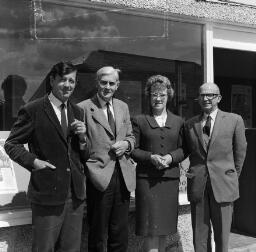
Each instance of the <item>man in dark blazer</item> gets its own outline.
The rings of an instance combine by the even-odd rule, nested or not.
[[[61,62],[53,66],[48,76],[51,90],[50,94],[29,103],[20,109],[17,120],[12,127],[11,132],[5,144],[5,149],[10,158],[28,170],[31,174],[28,190],[28,196],[31,200],[32,212],[33,240],[32,251],[37,252],[60,251],[80,251],[80,245],[83,214],[84,210],[85,188],[84,164],[88,155],[87,150],[85,134],[86,130],[83,120],[83,113],[81,109],[69,101],[70,94],[72,94],[76,84],[76,69],[70,62]],[[23,146],[28,143],[29,151]]]
[[[218,107],[221,97],[219,89],[217,85],[213,83],[205,83],[199,89],[199,103],[203,113],[187,121],[185,125],[185,133],[190,162],[190,166],[187,173],[188,183],[187,194],[188,192],[188,199],[191,203],[191,208],[193,235],[193,240],[195,252],[207,252],[211,251],[211,222],[213,227],[215,246],[217,252],[228,252],[228,243],[233,211],[233,203],[239,196],[238,178],[241,172],[245,157],[247,145],[245,135],[245,129],[243,119],[238,115],[221,111]]]
[[[132,132],[129,111],[127,104],[113,97],[119,86],[119,70],[107,65],[97,71],[97,94],[92,98],[77,104],[84,109],[88,144],[90,144],[90,156],[86,163],[88,169],[87,190],[87,210],[89,226],[88,251],[99,252],[107,251],[110,252],[123,252],[127,251],[128,241],[128,217],[130,193],[135,189],[135,167],[129,156],[134,147],[135,138]]]

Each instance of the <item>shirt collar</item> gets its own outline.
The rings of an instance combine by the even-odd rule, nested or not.
[[[50,101],[54,106],[59,107],[60,107],[60,106],[63,102],[61,101],[52,94],[54,93],[51,92],[48,97]],[[67,102],[68,101],[64,102],[66,106],[67,106]]]
[[[105,107],[107,102],[102,99],[98,94],[97,92],[97,97],[100,104],[103,109]],[[113,104],[113,102],[112,98],[109,102],[112,108]]]
[[[209,114],[204,113],[204,120],[206,120],[208,115],[210,115],[211,118],[214,122],[218,112],[218,109],[215,109],[214,111]]]

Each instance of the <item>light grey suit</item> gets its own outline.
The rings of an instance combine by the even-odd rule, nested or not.
[[[87,180],[87,212],[89,228],[88,239],[88,252],[98,252],[109,251],[122,252],[127,250],[128,242],[128,220],[130,193],[134,190],[136,185],[135,166],[133,162],[129,157],[130,152],[134,149],[135,139],[132,129],[129,112],[127,104],[117,99],[113,98],[112,102],[115,120],[115,135],[112,131],[97,96],[95,96],[91,99],[86,100],[78,104],[84,111],[85,121],[87,132],[87,137],[89,148],[89,158],[86,163],[88,173]],[[118,157],[112,149],[112,145],[119,141],[125,141],[129,141],[130,149]]]
[[[204,189],[207,178],[206,174],[209,174],[214,195],[217,202],[231,202],[235,200],[239,197],[238,178],[241,172],[246,153],[246,149],[247,145],[245,135],[245,131],[243,119],[239,115],[225,112],[219,110],[217,114],[210,142],[208,147],[205,146],[203,139],[203,134],[201,124],[201,115],[197,116],[187,121],[185,127],[186,140],[190,155],[190,166],[188,172],[188,197],[189,201],[199,201],[203,196]]]
[[[210,219],[213,225],[216,251],[221,252],[228,251],[228,240],[232,216],[232,202],[239,197],[239,192],[238,179],[241,172],[245,157],[247,144],[245,136],[245,129],[243,119],[239,115],[218,110],[209,144],[206,146],[203,136],[202,126],[201,125],[202,115],[199,115],[189,120],[185,123],[185,131],[186,141],[190,162],[190,166],[187,173],[188,181],[188,186],[187,191],[188,195],[188,199],[191,203],[192,224],[193,228],[194,247],[196,252],[205,252],[211,251],[210,240]]]
[[[116,163],[117,158],[111,150],[111,146],[117,141],[125,140],[129,141],[131,147],[130,151],[134,150],[135,138],[132,132],[132,127],[128,108],[127,104],[117,99],[113,98],[113,105],[115,117],[116,129],[116,139],[110,128],[109,124],[105,115],[96,96],[92,98],[84,101],[78,104],[84,111],[85,119],[85,123],[87,127],[87,136],[90,148],[90,156],[86,163],[88,170],[90,180],[98,190],[105,191],[111,179]],[[129,157],[128,153],[118,158],[123,177],[128,191],[132,192],[135,188],[136,184],[135,170],[135,166],[133,162]]]

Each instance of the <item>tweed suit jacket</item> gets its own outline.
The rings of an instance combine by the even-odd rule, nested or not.
[[[116,137],[114,136],[96,95],[93,98],[85,100],[78,104],[84,111],[85,122],[87,130],[87,136],[90,147],[90,153],[89,158],[86,163],[90,180],[98,190],[105,191],[109,184],[118,158],[124,180],[128,191],[132,192],[135,188],[136,184],[135,175],[135,165],[128,155],[131,153],[126,153],[120,157],[116,157],[110,147],[117,141],[125,140],[129,141],[131,148],[130,152],[133,150],[135,142],[135,138],[132,131],[132,127],[130,119],[129,110],[127,104],[113,97],[113,105],[116,128]]]
[[[84,167],[88,152],[87,148],[81,152],[78,137],[70,131],[67,139],[65,139],[61,126],[50,102],[47,95],[41,98],[27,104],[19,111],[17,120],[14,125],[8,138],[5,143],[5,149],[10,158],[31,172],[30,180],[28,188],[28,196],[33,203],[45,205],[54,205],[63,204],[66,200],[72,177],[74,193],[77,198],[82,200],[85,199],[85,176]],[[68,120],[69,124],[76,119],[83,121],[83,111],[77,106],[69,102],[67,103],[68,114]],[[36,158],[43,160],[48,161],[57,168],[53,170],[48,168],[38,170],[34,170],[33,163]],[[29,151],[23,146],[28,143]]]
[[[239,198],[239,192],[238,179],[241,172],[246,154],[247,143],[245,136],[245,129],[242,117],[233,113],[229,113],[218,110],[209,144],[206,147],[203,141],[203,135],[201,123],[202,116],[199,115],[189,120],[185,123],[185,131],[187,151],[189,155],[190,165],[189,169],[187,173],[188,183],[187,194],[188,192],[188,200],[195,202],[202,199],[208,175],[209,176],[215,200],[220,203],[223,202],[231,202]]]

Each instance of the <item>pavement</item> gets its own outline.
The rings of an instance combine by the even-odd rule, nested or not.
[[[194,252],[192,239],[193,239],[192,235],[191,218],[190,205],[182,205],[179,209],[179,213],[178,230],[180,238],[180,242],[178,251],[181,252]],[[229,252],[256,252],[256,235],[255,233],[249,234],[242,233],[240,230],[240,233],[234,225],[232,228],[232,232],[230,233],[229,246]],[[214,252],[214,241],[212,244],[213,250]],[[171,241],[170,244],[174,244]],[[175,251],[177,250],[172,250]]]
[[[242,234],[234,231],[230,234],[229,247],[229,252],[256,252],[256,237],[249,236],[245,234]]]
[[[15,226],[0,228],[0,252],[26,252],[31,251],[32,230],[31,225],[22,225],[18,226]],[[174,235],[170,235],[168,238],[168,252],[173,252],[171,251],[180,252],[194,252],[192,238],[192,229],[191,224],[190,205],[184,205],[180,206],[179,213],[178,229],[178,233]],[[230,235],[229,248],[229,252],[256,252],[256,236],[252,236],[240,233],[233,228]],[[130,211],[129,220],[129,247],[128,252],[141,252],[143,242],[142,237],[135,236],[135,220],[134,209]],[[85,222],[83,226],[83,230],[81,252],[87,252],[87,237],[88,227],[86,223],[86,217]]]

